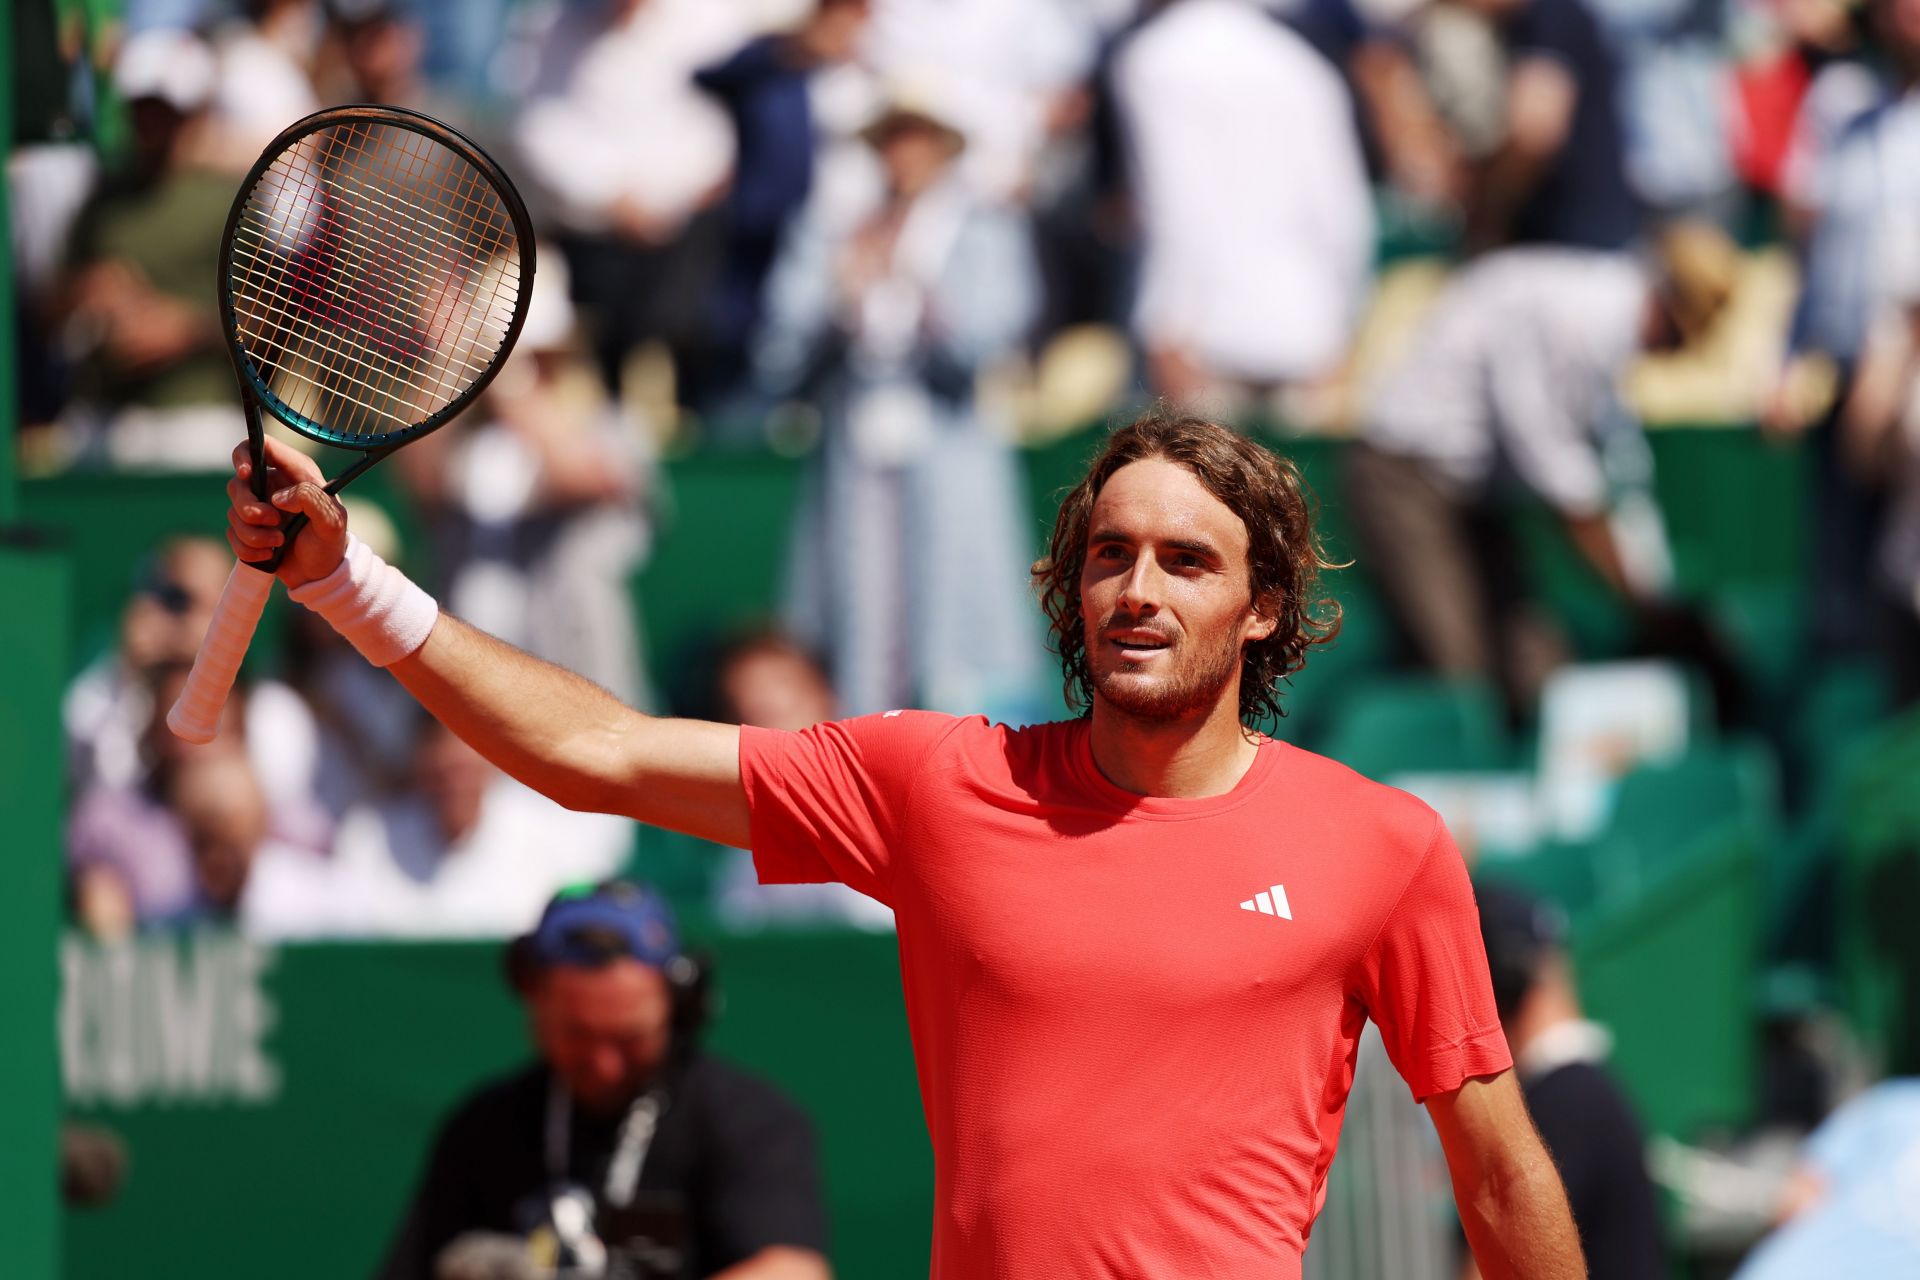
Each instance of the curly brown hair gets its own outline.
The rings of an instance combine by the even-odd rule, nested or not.
[[[1313,526],[1314,504],[1297,466],[1230,428],[1201,419],[1154,412],[1112,432],[1085,476],[1063,499],[1046,556],[1034,564],[1030,573],[1049,623],[1050,645],[1062,661],[1067,702],[1082,712],[1092,707],[1094,692],[1087,654],[1080,587],[1094,503],[1108,480],[1125,465],[1144,459],[1160,457],[1184,467],[1244,522],[1249,534],[1250,597],[1262,614],[1277,621],[1273,634],[1244,647],[1239,699],[1242,724],[1256,724],[1283,716],[1279,681],[1304,667],[1309,648],[1333,640],[1341,625],[1341,606],[1321,589],[1320,572],[1346,566],[1329,560]]]

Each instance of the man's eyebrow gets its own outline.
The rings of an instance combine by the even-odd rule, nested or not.
[[[1168,549],[1189,552],[1211,560],[1218,560],[1222,558],[1220,551],[1211,543],[1202,539],[1183,538],[1163,539],[1158,545]],[[1132,535],[1114,528],[1103,528],[1095,531],[1088,536],[1088,544],[1115,543],[1133,544],[1135,540]]]

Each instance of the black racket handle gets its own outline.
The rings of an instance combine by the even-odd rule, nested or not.
[[[295,513],[280,526],[283,537],[283,541],[267,560],[252,562],[253,566],[269,574],[275,573],[283,561],[298,534],[309,522],[309,517],[303,512]]]

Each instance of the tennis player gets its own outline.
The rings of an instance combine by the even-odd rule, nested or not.
[[[1316,589],[1322,560],[1296,471],[1269,452],[1217,424],[1149,417],[1117,431],[1062,508],[1049,555],[1034,570],[1082,719],[1016,730],[975,719],[901,710],[788,733],[642,716],[591,684],[460,623],[351,536],[311,461],[269,440],[273,507],[250,496],[245,450],[237,451],[229,537],[241,559],[260,559],[278,543],[280,512],[302,510],[312,519],[278,572],[294,595],[395,676],[435,715],[511,774],[570,807],[616,813],[751,851],[765,882],[844,881],[895,909],[909,1023],[936,1163],[932,1274],[940,1280],[1294,1279],[1327,1183],[1364,1021],[1376,1021],[1395,1065],[1436,1122],[1471,1247],[1489,1280],[1584,1276],[1580,1246],[1556,1172],[1527,1117],[1493,1001],[1471,884],[1439,817],[1416,799],[1245,727],[1278,700],[1277,683],[1334,629]]]

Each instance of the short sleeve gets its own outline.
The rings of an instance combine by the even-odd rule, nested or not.
[[[1436,815],[1432,837],[1413,875],[1360,966],[1356,992],[1380,1030],[1390,1058],[1418,1101],[1456,1089],[1470,1078],[1506,1071],[1513,1064],[1496,1012],[1475,899],[1465,865],[1451,837]]]
[[[917,775],[935,748],[961,721],[953,717],[926,712],[899,711],[820,724],[798,732],[742,727],[739,765],[750,814],[752,852],[759,880],[765,884],[841,882],[892,907],[891,868],[899,846],[898,833]]]

